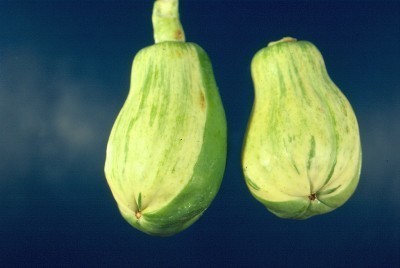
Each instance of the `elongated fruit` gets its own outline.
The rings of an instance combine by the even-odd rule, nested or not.
[[[361,147],[357,120],[349,102],[328,76],[322,56],[316,47],[309,42],[296,40],[292,38],[285,38],[279,41],[270,43],[267,47],[260,50],[253,58],[251,68],[255,91],[255,100],[246,135],[242,155],[242,165],[246,183],[252,195],[276,215],[283,218],[305,219],[315,215],[329,212],[345,203],[354,192],[359,180],[361,164]]]
[[[184,33],[179,21],[177,1],[155,1],[153,16],[156,44],[141,50],[134,58],[131,79],[131,86],[128,97],[115,122],[108,142],[105,167],[106,178],[123,217],[134,227],[148,234],[159,236],[170,236],[183,230],[196,221],[208,207],[219,190],[225,167],[227,134],[225,114],[214,78],[210,61],[205,52],[196,44],[184,42]]]

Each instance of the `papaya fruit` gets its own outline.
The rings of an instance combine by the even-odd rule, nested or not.
[[[306,219],[315,215],[327,213],[343,205],[355,191],[359,180],[361,167],[361,147],[358,123],[354,112],[348,100],[328,75],[322,55],[314,45],[307,41],[298,41],[294,38],[286,37],[267,46],[256,53],[251,62],[251,71],[254,87],[254,102],[243,144],[242,155],[242,167],[246,184],[251,194],[269,210],[278,217],[293,219]]]
[[[169,236],[179,233],[195,222],[209,206],[218,192],[223,176],[226,162],[227,130],[225,113],[213,73],[212,66],[207,54],[201,47],[193,43],[185,42],[185,35],[179,19],[178,0],[156,0],[153,9],[153,21],[155,44],[140,50],[133,59],[130,90],[126,100],[113,125],[107,146],[105,166],[105,176],[122,215],[129,224],[143,232],[156,236]]]

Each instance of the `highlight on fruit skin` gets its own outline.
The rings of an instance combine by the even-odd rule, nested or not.
[[[361,145],[357,120],[351,105],[340,90],[329,77],[321,54],[311,42],[299,41],[288,36],[278,41],[272,42],[266,47],[257,52],[252,61],[251,70],[255,94],[255,98],[244,141],[242,153],[242,166],[246,183],[251,194],[271,212],[280,218],[305,219],[315,215],[327,213],[341,206],[351,197],[357,186],[360,177],[361,163]]]
[[[226,159],[227,131],[225,115],[213,73],[211,63],[205,51],[196,44],[185,42],[185,35],[178,17],[178,0],[158,0],[154,2],[153,15],[154,36],[156,43],[139,51],[132,62],[131,87],[126,100],[112,128],[107,147],[105,170],[106,178],[122,216],[134,227],[148,234],[158,236],[170,236],[178,233],[187,228],[197,220],[209,206],[218,192],[224,173]]]

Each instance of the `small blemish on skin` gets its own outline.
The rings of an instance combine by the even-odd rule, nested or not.
[[[181,40],[183,36],[183,34],[181,30],[177,30],[175,33],[175,36],[177,40]]]
[[[201,91],[200,94],[200,105],[202,110],[204,111],[205,109],[206,104],[205,101],[204,93]]]

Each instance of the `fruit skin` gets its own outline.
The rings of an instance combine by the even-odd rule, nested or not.
[[[298,41],[292,38],[284,38],[279,41],[270,43],[268,47],[261,49],[253,58],[251,68],[255,92],[255,99],[244,142],[242,154],[242,166],[246,183],[252,195],[274,214],[282,218],[305,219],[315,215],[329,212],[342,205],[348,200],[355,190],[359,181],[361,165],[361,147],[358,124],[350,103],[329,77],[321,54],[314,45],[306,41]]]
[[[106,178],[123,217],[134,227],[148,234],[159,236],[168,236],[173,235],[185,229],[197,220],[208,207],[218,191],[222,180],[226,160],[227,132],[225,114],[213,74],[211,64],[204,50],[192,43],[165,41],[143,49],[136,55],[133,63],[129,95],[113,126],[107,147],[105,170]]]

